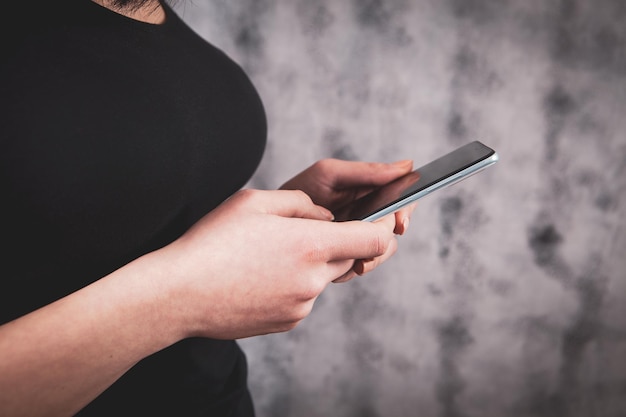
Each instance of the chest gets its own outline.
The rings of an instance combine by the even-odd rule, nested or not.
[[[259,162],[265,143],[265,119],[261,103],[253,87],[241,69],[216,50],[206,45],[177,52],[174,44],[151,48],[151,42],[139,42],[135,45],[120,41],[119,45],[100,44],[97,36],[92,42],[63,43],[64,47],[52,49],[40,47],[38,54],[25,53],[18,57],[20,70],[5,69],[2,104],[8,111],[2,123],[2,184],[10,202],[4,210],[27,226],[19,230],[20,235],[37,235],[40,248],[59,252],[57,256],[78,258],[115,257],[150,249],[165,230],[177,229],[169,234],[181,233],[188,224],[180,218],[196,206],[208,211],[238,189],[249,179]]]

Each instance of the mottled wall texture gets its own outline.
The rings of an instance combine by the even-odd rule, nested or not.
[[[345,284],[329,286],[317,302],[311,315],[291,332],[242,340],[250,362],[250,381],[259,417],[546,416],[626,416],[626,0],[191,0],[178,6],[179,14],[204,37],[225,51],[246,69],[265,101],[269,125],[269,143],[264,161],[249,186],[271,189],[320,158],[388,161],[410,158],[418,165],[476,138],[497,149],[502,160],[487,171],[422,200],[394,258],[373,273]]]

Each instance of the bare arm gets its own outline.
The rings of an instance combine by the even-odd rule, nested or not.
[[[349,222],[341,224],[330,222],[327,210],[313,204],[304,193],[297,191],[247,191],[238,193],[202,219],[178,240],[163,248],[138,259],[96,282],[54,303],[0,327],[0,415],[15,416],[72,415],[97,396],[139,360],[186,337],[195,336],[231,339],[291,329],[308,315],[316,298],[331,281],[350,273],[355,260],[390,255],[395,248],[393,219],[377,223]]]
[[[171,344],[182,336],[164,307],[168,296],[154,285],[156,275],[162,273],[156,265],[157,256],[147,256],[134,262],[91,285],[43,308],[0,327],[0,415],[12,416],[43,415],[57,416],[74,414],[104,390],[140,359]]]

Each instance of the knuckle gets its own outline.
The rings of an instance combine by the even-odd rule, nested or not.
[[[323,171],[331,167],[336,163],[336,159],[332,158],[326,158],[316,161],[313,165],[313,169]]]
[[[311,167],[312,171],[319,175],[324,175],[331,172],[334,172],[341,163],[346,162],[342,160],[335,158],[325,158],[317,161]]]
[[[312,204],[312,200],[308,194],[301,190],[294,190],[292,191],[291,191],[295,197],[295,198],[299,199],[302,203],[308,204]]]
[[[258,198],[259,191],[258,190],[250,189],[243,189],[236,192],[236,198],[245,201],[249,201]]]
[[[310,301],[309,302],[303,303],[296,309],[295,308],[293,320],[295,320],[299,322],[305,319],[310,314],[312,310],[313,303],[314,302]]]
[[[386,167],[386,164],[381,162],[373,161],[369,161],[371,162],[366,162],[366,165],[370,170],[375,171],[383,169]]]
[[[308,316],[311,312],[311,308],[308,303],[302,303],[292,308],[288,313],[283,315],[281,322],[282,327],[286,330],[290,330],[294,328]]]
[[[312,264],[317,263],[326,259],[326,250],[319,244],[314,243],[316,242],[311,242],[307,247],[303,255],[304,261],[308,264]]]
[[[308,304],[317,298],[321,294],[325,287],[325,286],[320,279],[313,279],[308,282],[300,288],[298,299],[302,301],[306,304]],[[306,306],[305,309],[306,312]],[[309,309],[310,312],[310,306]]]
[[[389,243],[388,239],[387,239],[380,235],[378,235],[372,239],[371,244],[372,251],[375,256],[382,256],[387,250]]]
[[[391,255],[395,254],[398,248],[398,241],[396,237],[395,236],[391,239],[387,252],[388,253]]]
[[[281,331],[285,332],[288,331],[295,329],[301,321],[302,320],[291,320],[293,321],[288,321],[284,323],[281,327]]]

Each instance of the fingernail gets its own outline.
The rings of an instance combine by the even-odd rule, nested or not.
[[[364,272],[364,261],[362,260],[355,260],[354,265],[353,263],[352,271],[358,275],[362,275]]]

